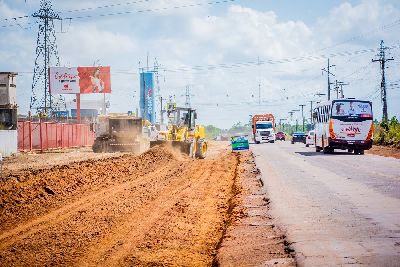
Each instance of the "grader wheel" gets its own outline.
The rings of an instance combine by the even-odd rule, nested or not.
[[[197,143],[196,156],[197,157],[200,159],[204,159],[206,157],[207,153],[208,145],[206,141],[199,141],[201,142]]]

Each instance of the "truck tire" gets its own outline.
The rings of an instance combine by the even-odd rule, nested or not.
[[[204,159],[206,157],[208,148],[208,145],[206,141],[201,141],[197,144],[196,151],[196,157],[200,159]]]
[[[317,146],[314,148],[316,148],[316,152],[320,152],[321,150],[321,148]]]
[[[270,142],[270,143],[274,143],[276,141],[273,140],[271,141]]]

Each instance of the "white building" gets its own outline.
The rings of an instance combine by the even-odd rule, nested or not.
[[[17,146],[18,142],[17,125],[17,112],[16,89],[16,79],[17,73],[9,72],[0,72],[0,154],[5,157],[18,152],[18,148]]]

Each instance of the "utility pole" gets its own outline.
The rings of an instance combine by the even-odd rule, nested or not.
[[[261,79],[260,75],[261,77],[260,66],[260,60],[258,56],[258,64],[257,62],[259,72],[259,76],[258,91],[258,103],[260,106],[261,102],[261,80],[259,79]]]
[[[310,104],[310,114],[311,124],[313,124],[313,103],[316,101],[308,101]]]
[[[291,114],[290,115],[290,120],[292,123],[293,119],[293,115],[294,113],[295,112],[291,111],[287,113]]]
[[[61,110],[60,106],[63,105],[65,110],[65,99],[61,96],[55,102],[49,90],[49,67],[53,65],[58,66],[60,65],[56,40],[54,25],[54,20],[62,20],[60,16],[53,10],[51,0],[40,0],[40,9],[31,16],[39,20],[39,29],[37,37],[36,55],[32,86],[32,93],[30,103],[30,110],[35,109],[37,113],[43,113],[48,114],[55,110]]]
[[[298,129],[298,120],[296,116],[296,132]],[[292,110],[292,112],[297,112],[301,110],[299,110]]]
[[[378,55],[379,59],[372,59],[372,62],[378,62],[380,63],[382,79],[381,77],[381,100],[383,104],[383,108],[382,121],[387,122],[388,118],[387,105],[387,94],[386,90],[385,71],[385,63],[389,61],[394,60],[393,58],[386,58],[385,51],[388,48],[384,46],[384,42],[385,41],[381,40],[380,47],[380,51]]]
[[[343,86],[349,85],[349,83],[345,83],[340,81],[338,82],[337,83],[339,87],[340,85],[340,98],[344,99],[342,98],[344,98]]]
[[[337,65],[330,65],[330,62],[328,57],[328,63],[327,68],[323,68],[322,71],[327,73],[327,77],[328,89],[328,102],[330,99],[330,90],[331,92],[330,86],[332,83],[330,81],[330,75],[335,76],[334,74],[330,72],[330,68],[335,66]]]
[[[304,104],[300,104],[302,105],[298,105],[301,107],[302,119],[302,129],[304,133],[304,122],[305,124],[304,119],[304,106],[307,106]]]
[[[191,96],[190,87],[188,84],[186,87],[186,91],[185,96],[186,98],[185,103],[185,107],[189,107],[190,109],[191,105],[191,101],[190,98]]]
[[[160,125],[163,125],[164,123],[164,116],[165,110],[163,108],[163,98],[164,97],[160,96]]]
[[[285,121],[287,119],[279,119],[279,122],[281,130],[284,131],[284,123],[282,128],[282,121]]]

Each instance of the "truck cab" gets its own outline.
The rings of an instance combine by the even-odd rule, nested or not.
[[[257,115],[252,116],[252,129],[254,137],[255,144],[259,144],[263,142],[267,142],[274,143],[275,141],[275,119],[273,115],[274,114],[261,114]]]
[[[257,121],[255,125],[255,130],[254,139],[257,144],[264,142],[267,142],[274,143],[275,139],[275,134],[274,130],[273,123],[272,121]]]

